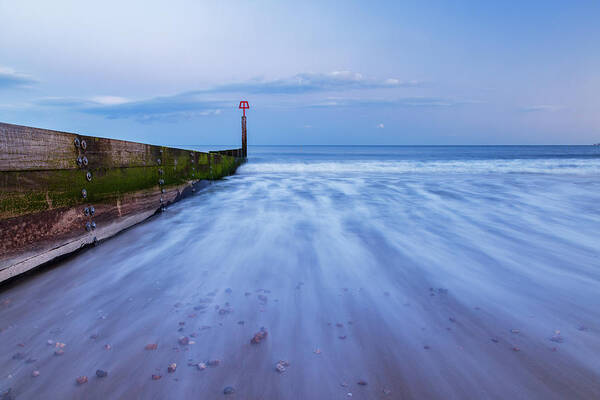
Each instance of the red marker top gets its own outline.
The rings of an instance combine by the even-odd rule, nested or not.
[[[239,109],[243,109],[243,115],[245,118],[245,110],[250,108],[249,105],[248,101],[240,101],[239,105]]]

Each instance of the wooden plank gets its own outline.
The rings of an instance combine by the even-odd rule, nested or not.
[[[240,149],[208,153],[116,140],[0,123],[0,282],[39,265],[53,258],[70,252],[97,239],[107,237],[148,217],[164,206],[179,199],[205,180],[214,180],[232,174],[244,159],[239,157]],[[93,207],[95,214],[85,213]]]

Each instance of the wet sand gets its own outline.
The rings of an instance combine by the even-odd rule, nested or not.
[[[6,398],[87,399],[349,399],[600,399],[600,273],[597,243],[599,213],[572,219],[583,203],[575,203],[564,218],[557,214],[541,223],[539,218],[562,200],[552,196],[563,188],[572,194],[576,183],[557,178],[536,186],[535,178],[509,177],[485,189],[465,176],[459,190],[455,181],[433,182],[414,178],[351,181],[329,177],[258,176],[242,171],[237,175],[173,206],[164,213],[113,238],[54,265],[0,287],[0,391]],[[269,334],[256,345],[250,341],[262,326]],[[518,187],[527,181],[527,189],[517,195],[500,187]],[[280,359],[289,363],[281,373],[275,369]],[[87,383],[76,384],[79,376],[87,376]],[[98,369],[108,372],[106,377],[95,376]],[[219,360],[217,366],[199,364]],[[223,394],[227,386],[236,392]]]

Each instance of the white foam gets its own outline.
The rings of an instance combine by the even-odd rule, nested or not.
[[[326,173],[343,174],[378,173],[391,173],[395,174],[410,173],[523,173],[560,174],[600,174],[600,160],[596,159],[591,160],[579,159],[514,159],[512,160],[459,160],[425,161],[404,160],[400,161],[372,161],[366,160],[331,162],[295,162],[247,163],[240,169],[240,173],[276,173],[313,174]]]

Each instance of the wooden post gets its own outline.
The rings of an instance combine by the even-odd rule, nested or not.
[[[247,139],[246,120],[246,115],[242,116],[242,157],[246,158],[247,156]]]

